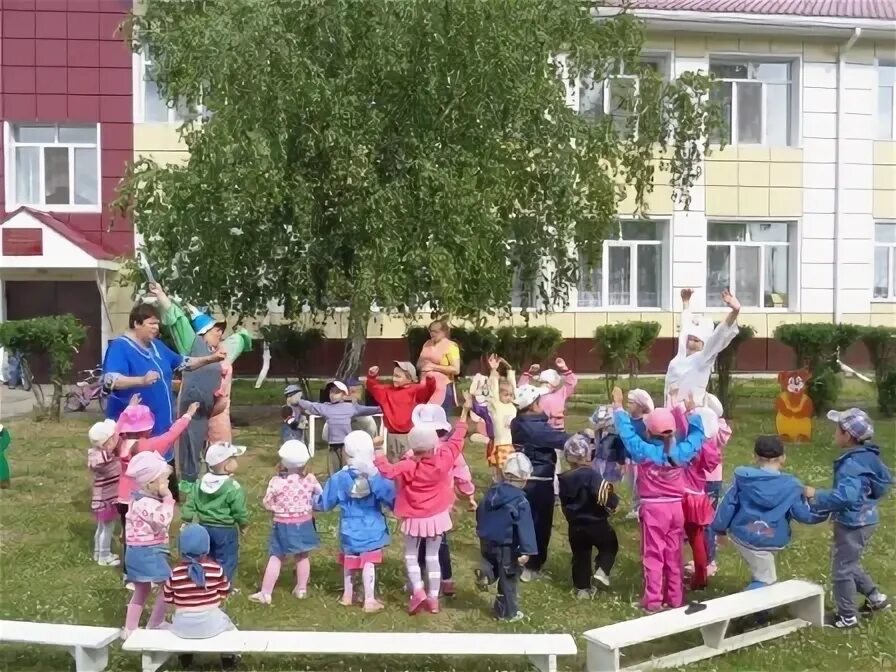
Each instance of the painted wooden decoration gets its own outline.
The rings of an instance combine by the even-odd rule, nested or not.
[[[778,374],[778,380],[781,391],[776,400],[776,426],[777,432],[783,441],[798,442],[807,442],[811,439],[814,408],[811,398],[806,393],[807,384],[811,376],[807,369],[792,371],[783,371]]]

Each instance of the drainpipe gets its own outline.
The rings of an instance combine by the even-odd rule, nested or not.
[[[862,34],[862,28],[854,26],[852,34],[839,50],[837,65],[836,127],[837,133],[835,148],[834,239],[833,270],[833,320],[835,324],[840,323],[842,318],[841,302],[839,296],[840,286],[839,269],[840,252],[839,254],[840,240],[841,200],[842,179],[841,172],[843,168],[841,161],[842,153],[842,144],[844,133],[843,113],[842,108],[845,86],[843,73],[845,62],[845,57]]]

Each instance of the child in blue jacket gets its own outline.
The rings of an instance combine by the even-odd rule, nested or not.
[[[794,519],[805,524],[823,523],[827,516],[814,515],[803,495],[803,487],[797,478],[781,471],[785,463],[784,446],[777,436],[760,436],[755,440],[754,451],[756,466],[742,466],[735,469],[733,482],[720,503],[711,527],[718,536],[728,534],[734,546],[750,568],[752,579],[746,589],[750,590],[775,583],[777,579],[774,554],[787,546],[791,538],[790,520]]]
[[[879,447],[870,442],[874,434],[873,424],[865,412],[854,407],[841,412],[831,410],[826,417],[837,424],[834,441],[844,451],[833,463],[833,488],[827,490],[805,489],[813,510],[833,516],[832,580],[837,611],[829,617],[827,625],[842,629],[857,627],[858,621],[855,600],[857,590],[867,598],[863,610],[870,613],[887,609],[892,605],[861,566],[861,557],[879,521],[878,502],[888,490],[892,482],[891,474],[881,460]]]

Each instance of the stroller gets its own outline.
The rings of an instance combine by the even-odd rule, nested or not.
[[[612,408],[608,406],[598,406],[590,418],[595,434],[593,441],[594,447],[592,462],[592,468],[600,474],[603,479],[612,482],[619,482],[623,476],[623,467],[626,461],[626,454],[624,445],[616,430],[612,413]]]

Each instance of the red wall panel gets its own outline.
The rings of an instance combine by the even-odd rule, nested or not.
[[[99,67],[99,41],[75,40],[68,40],[67,45],[67,55],[69,67]]]
[[[99,14],[92,12],[77,11],[75,12],[67,12],[66,16],[67,28],[67,38],[70,40],[74,39],[95,40],[99,40]]]
[[[0,80],[0,92],[7,93],[36,93],[36,68],[33,66],[18,66],[2,65],[2,80]]]
[[[67,108],[67,99],[65,95],[47,94],[37,94],[37,119],[41,121],[59,121],[68,119]]]
[[[87,68],[76,67],[72,68],[68,68],[68,93],[82,95],[96,95],[100,93],[100,71],[99,67],[93,68]]]
[[[2,40],[2,62],[6,65],[35,65],[35,40],[29,38],[25,39],[4,37]]]
[[[68,120],[79,122],[96,122],[99,118],[99,100],[98,96],[92,95],[67,95],[68,103]]]
[[[36,69],[36,92],[39,94],[64,94],[67,92],[68,68],[58,66],[46,67],[38,66]]]
[[[41,39],[33,42],[36,44],[39,42],[40,48],[36,50],[36,62],[38,66],[65,66],[67,63],[67,43],[65,39]]]
[[[6,10],[4,4],[3,19],[3,38],[31,38],[35,37],[35,13],[31,11]]]
[[[31,16],[36,17],[36,38],[41,39],[50,38],[65,39],[67,35],[66,15],[62,12],[46,11],[39,11]],[[47,8],[46,0],[41,0],[40,5],[41,8]]]

